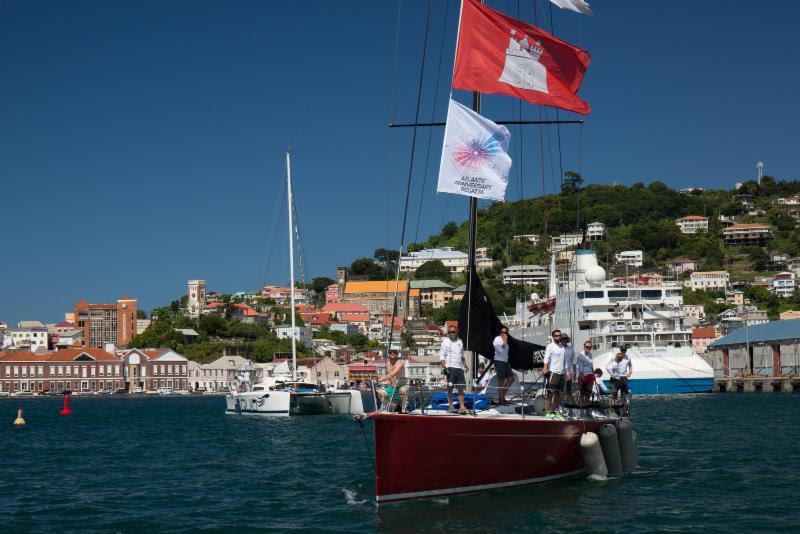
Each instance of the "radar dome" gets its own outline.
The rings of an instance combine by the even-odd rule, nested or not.
[[[591,285],[598,285],[605,281],[606,277],[606,272],[600,265],[595,265],[587,269],[584,276],[587,283]]]

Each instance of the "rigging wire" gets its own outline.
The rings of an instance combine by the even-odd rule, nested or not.
[[[275,204],[273,210],[273,220],[271,225],[272,231],[266,248],[264,261],[262,266],[261,281],[261,288],[266,284],[266,278],[268,274],[275,243],[275,236],[278,232],[278,222],[283,214],[283,209],[284,205],[282,199],[286,191],[286,186],[285,182],[282,182],[281,193],[275,197]]]
[[[439,54],[435,80],[433,104],[431,114],[431,122],[435,121],[436,107],[436,98],[438,94],[445,41],[449,10],[449,6],[450,0],[446,0],[442,31],[442,37]],[[427,177],[430,158],[433,130],[429,128],[428,133],[428,141],[426,150],[425,163],[423,174],[423,179],[420,194],[418,212],[413,243],[418,242],[418,236]]]
[[[389,334],[387,340],[387,349],[389,349],[393,340],[395,319],[398,307],[398,294],[400,271],[400,260],[403,251],[408,215],[409,202],[412,180],[418,127],[415,125],[412,130],[412,134],[411,151],[407,178],[405,199],[404,203],[403,220],[401,228],[400,241],[398,249],[398,263],[396,273],[393,299],[392,312],[389,324]],[[423,87],[425,65],[427,53],[432,6],[433,0],[429,0],[427,9],[419,77],[415,115],[415,124],[419,122],[421,99]]]

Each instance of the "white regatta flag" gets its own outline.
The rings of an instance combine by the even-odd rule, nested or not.
[[[507,153],[511,134],[504,126],[498,125],[451,99],[449,104],[437,191],[502,201],[504,197],[512,161]]]
[[[550,0],[552,3],[561,8],[588,15],[593,15],[588,3],[583,0]]]

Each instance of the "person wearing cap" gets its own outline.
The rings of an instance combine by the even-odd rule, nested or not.
[[[551,335],[553,341],[546,346],[545,350],[543,372],[543,376],[547,377],[546,417],[550,419],[565,420],[559,410],[560,398],[560,394],[564,384],[564,378],[566,371],[564,349],[561,343],[561,334],[560,330],[554,330]]]
[[[382,404],[387,397],[390,403],[394,397],[395,391],[399,392],[401,400],[401,413],[407,412],[408,391],[408,387],[405,383],[406,377],[405,362],[399,358],[398,350],[394,349],[389,349],[389,357],[386,363],[386,373],[378,378],[379,382],[386,385],[383,388],[376,391],[379,400]],[[400,386],[398,391],[398,385]]]
[[[493,344],[495,353],[494,358],[494,364],[498,381],[498,403],[503,404],[507,403],[505,395],[507,390],[513,382],[514,374],[508,362],[509,355],[508,334],[508,326],[502,325],[500,329],[500,334],[493,340]]]
[[[458,413],[467,414],[464,401],[464,389],[466,385],[465,369],[468,367],[464,355],[463,343],[458,337],[457,327],[453,326],[448,326],[447,333],[447,337],[443,338],[440,350],[440,366],[445,369],[447,376],[447,388],[448,408],[451,413],[453,410],[453,402],[452,395],[454,386],[458,391],[458,397],[460,409]]]

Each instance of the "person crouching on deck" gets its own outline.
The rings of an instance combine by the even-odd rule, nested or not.
[[[383,388],[376,391],[379,401],[383,404],[384,400],[388,398],[390,403],[394,397],[395,391],[399,392],[401,399],[401,413],[407,412],[408,391],[408,387],[405,383],[406,374],[404,361],[398,357],[398,351],[395,349],[390,349],[386,367],[386,374],[378,377],[378,381],[383,384],[387,384]]]
[[[456,387],[458,391],[458,397],[460,408],[459,413],[467,414],[464,401],[464,389],[466,385],[465,369],[467,368],[462,341],[458,337],[456,327],[449,325],[447,337],[442,340],[440,352],[440,366],[445,369],[447,376],[447,387],[448,409],[451,413],[453,410],[453,401],[452,396],[453,388]]]

